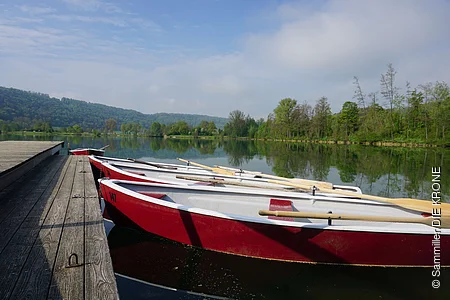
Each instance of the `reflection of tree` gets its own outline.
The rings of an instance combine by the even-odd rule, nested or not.
[[[349,183],[354,182],[357,175],[357,156],[355,152],[351,151],[349,147],[345,147],[343,151],[334,151],[337,153],[336,166],[339,170],[340,178],[342,182]]]
[[[165,139],[163,143],[164,143],[166,149],[169,149],[174,151],[178,153],[178,154],[182,154],[186,152],[189,149],[193,147],[192,142],[192,140],[188,139]]]
[[[143,146],[143,142],[142,139],[139,139],[135,136],[126,136],[128,137],[123,137],[120,141],[121,146],[122,148],[137,149],[141,148]]]
[[[162,138],[151,138],[150,141],[150,148],[154,151],[156,152],[160,150],[161,148],[162,142]]]
[[[203,155],[208,154],[213,155],[217,147],[217,143],[215,141],[209,140],[194,140],[194,147]]]
[[[251,141],[241,140],[162,139],[156,138],[146,139],[129,137],[125,138],[111,137],[90,137],[76,136],[63,138],[55,136],[53,140],[62,140],[67,139],[72,148],[83,147],[101,147],[105,145],[110,145],[106,150],[105,155],[119,157],[153,157],[161,159],[173,159],[180,156],[192,159],[207,156],[220,156],[223,151],[228,157],[228,163],[232,166],[240,166],[255,158],[266,159],[266,163],[272,167],[273,173],[279,176],[305,178],[330,181],[336,184],[343,183],[350,183],[361,187],[364,193],[382,195],[393,197],[406,197],[427,199],[431,191],[431,168],[440,166],[445,175],[445,166],[450,165],[450,157],[448,150],[439,148],[421,148],[379,147],[356,145],[317,144]],[[441,176],[441,182],[442,192],[446,201],[450,201],[450,176]]]
[[[238,167],[247,162],[251,160],[257,154],[257,150],[254,141],[232,140],[226,140],[223,144],[223,148],[225,152],[228,156],[228,163],[232,166]]]

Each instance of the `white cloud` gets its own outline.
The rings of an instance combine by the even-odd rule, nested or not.
[[[75,95],[79,99],[139,110],[146,113],[163,112],[183,112],[227,116],[231,110],[239,109],[256,117],[266,117],[283,97],[291,97],[314,104],[316,99],[326,95],[332,104],[332,109],[337,112],[344,102],[353,99],[353,75],[358,76],[365,93],[378,90],[380,74],[385,72],[387,63],[391,62],[398,71],[397,85],[403,87],[407,79],[414,85],[429,81],[442,80],[450,82],[450,61],[447,56],[450,51],[450,20],[446,15],[450,10],[450,3],[444,0],[422,1],[344,1],[330,0],[317,7],[304,1],[280,5],[267,20],[277,25],[268,32],[243,33],[241,51],[199,57],[188,49],[161,47],[150,48],[144,35],[128,40],[123,35],[102,37],[94,32],[71,29],[29,28],[8,24],[0,26],[0,52],[7,53],[10,57],[0,57],[0,65],[4,66],[0,72],[0,84],[58,95]],[[58,21],[111,24],[121,29],[128,26],[160,28],[151,21],[137,16],[114,15],[94,15],[90,18],[61,13]],[[71,7],[88,11],[105,11],[108,3],[95,0],[65,0]],[[45,52],[45,57],[37,56]]]
[[[37,6],[19,5],[20,6],[15,6],[23,12],[33,15],[46,14],[51,13],[56,11],[56,9],[49,7]]]
[[[123,10],[121,8],[114,4],[109,2],[105,2],[98,0],[62,0],[62,2],[66,3],[68,6],[74,9],[91,12],[100,11],[102,11],[108,13],[123,13]]]

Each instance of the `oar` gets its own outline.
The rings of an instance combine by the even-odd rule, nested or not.
[[[98,150],[104,150],[108,147],[110,146],[108,145],[102,147]]]
[[[219,168],[213,167],[211,167],[194,162],[180,158],[177,158],[177,160],[184,162],[188,164],[192,164],[192,165],[200,167],[214,172],[220,174],[226,175],[230,175],[235,176],[235,172],[230,171]]]
[[[314,185],[319,188],[324,188],[333,189],[333,184],[329,182],[311,180],[307,179],[293,178],[289,178],[283,177],[267,174],[260,172],[256,172],[239,169],[229,168],[231,167],[215,166],[218,168],[232,171],[245,173],[250,174],[255,176],[255,178],[265,178],[269,179],[270,178],[276,180],[283,180],[294,183],[303,184],[307,184]]]
[[[357,194],[353,192],[345,191],[337,189],[333,189],[319,188],[318,191],[320,192],[337,194],[355,197],[389,203],[396,205],[403,208],[427,213],[433,213],[433,209],[437,210],[440,209],[443,216],[450,216],[450,203],[441,203],[438,205],[434,205],[431,199],[428,201],[409,198],[389,198],[378,196],[363,194]],[[278,184],[288,185],[294,187],[302,189],[310,189],[313,187],[307,185],[297,184],[283,181],[273,180],[268,180],[268,182]]]
[[[218,184],[232,185],[244,187],[255,188],[269,189],[273,190],[288,191],[293,191],[292,189],[288,190],[286,188],[276,187],[265,187],[261,185],[246,183],[232,181],[226,180],[221,180],[210,178],[191,176],[177,175],[176,178],[181,179],[194,181],[211,183]],[[307,192],[307,190],[298,189],[294,189],[294,191],[300,191]]]
[[[430,217],[417,218],[403,217],[377,216],[346,215],[319,213],[304,212],[280,211],[260,210],[258,215],[267,216],[287,217],[302,218],[322,219],[343,220],[368,221],[371,222],[385,222],[408,223],[419,223],[431,226],[437,226],[441,228],[450,228],[450,216],[443,216],[438,219]]]
[[[131,158],[128,158],[126,159],[134,162],[149,165],[158,168],[168,169],[175,170],[178,168],[170,166],[165,166],[158,164],[156,164],[144,161]]]

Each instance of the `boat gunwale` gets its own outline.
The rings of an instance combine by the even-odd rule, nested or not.
[[[275,226],[283,226],[297,228],[304,228],[320,230],[354,231],[361,232],[368,232],[388,234],[423,234],[433,236],[435,232],[434,228],[425,224],[407,223],[383,222],[366,222],[369,223],[378,223],[389,224],[389,228],[385,226],[340,225],[334,225],[311,223],[286,221],[282,220],[277,220],[261,217],[251,217],[240,215],[225,213],[181,204],[158,199],[135,191],[122,186],[121,184],[139,185],[161,187],[161,185],[156,183],[140,182],[126,180],[108,179],[99,179],[99,183],[107,186],[111,189],[115,190],[139,200],[174,209],[208,216],[244,222],[264,224]],[[167,184],[163,188],[202,190],[209,187],[203,186],[197,187]],[[450,235],[450,229],[440,229],[440,235]]]
[[[214,186],[213,188],[206,186],[194,186],[194,183],[191,185],[187,183],[182,185],[180,181],[174,181],[170,179],[160,179],[157,177],[144,176],[124,170],[108,163],[102,161],[102,165],[126,176],[138,179],[140,180],[136,182],[151,183],[152,179],[154,184],[157,180],[162,181],[166,184],[177,185],[184,187],[201,188],[207,188],[207,190],[213,192],[236,193],[240,193],[256,195],[269,195],[275,197],[283,197],[299,199],[305,201],[310,201],[319,200],[323,201],[344,202],[382,206],[396,207],[396,205],[390,203],[372,200],[360,199],[356,193],[354,197],[338,195],[338,194],[321,195],[320,193],[313,195],[306,193],[287,191],[274,190],[269,187],[265,188],[253,188],[249,187],[244,190],[239,190],[238,188],[226,187],[220,187]]]

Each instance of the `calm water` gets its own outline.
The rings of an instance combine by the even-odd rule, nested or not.
[[[111,253],[117,277],[121,299],[202,299],[206,297],[188,292],[175,292],[159,286],[164,286],[187,291],[241,299],[351,299],[358,297],[369,299],[450,299],[450,273],[443,272],[440,290],[431,289],[431,270],[421,268],[404,270],[352,267],[330,267],[257,260],[190,248],[134,229],[116,227],[106,224]],[[429,200],[431,193],[431,167],[441,167],[441,190],[444,201],[450,202],[450,150],[437,148],[425,149],[386,148],[354,145],[326,145],[275,143],[244,141],[172,140],[135,138],[93,137],[29,137],[0,135],[0,139],[53,140],[64,140],[71,148],[84,147],[101,147],[107,144],[106,156],[179,163],[175,158],[180,157],[208,165],[218,165],[231,166],[283,176],[292,176],[332,182],[336,184],[358,185],[364,193],[392,197],[408,197]]]

